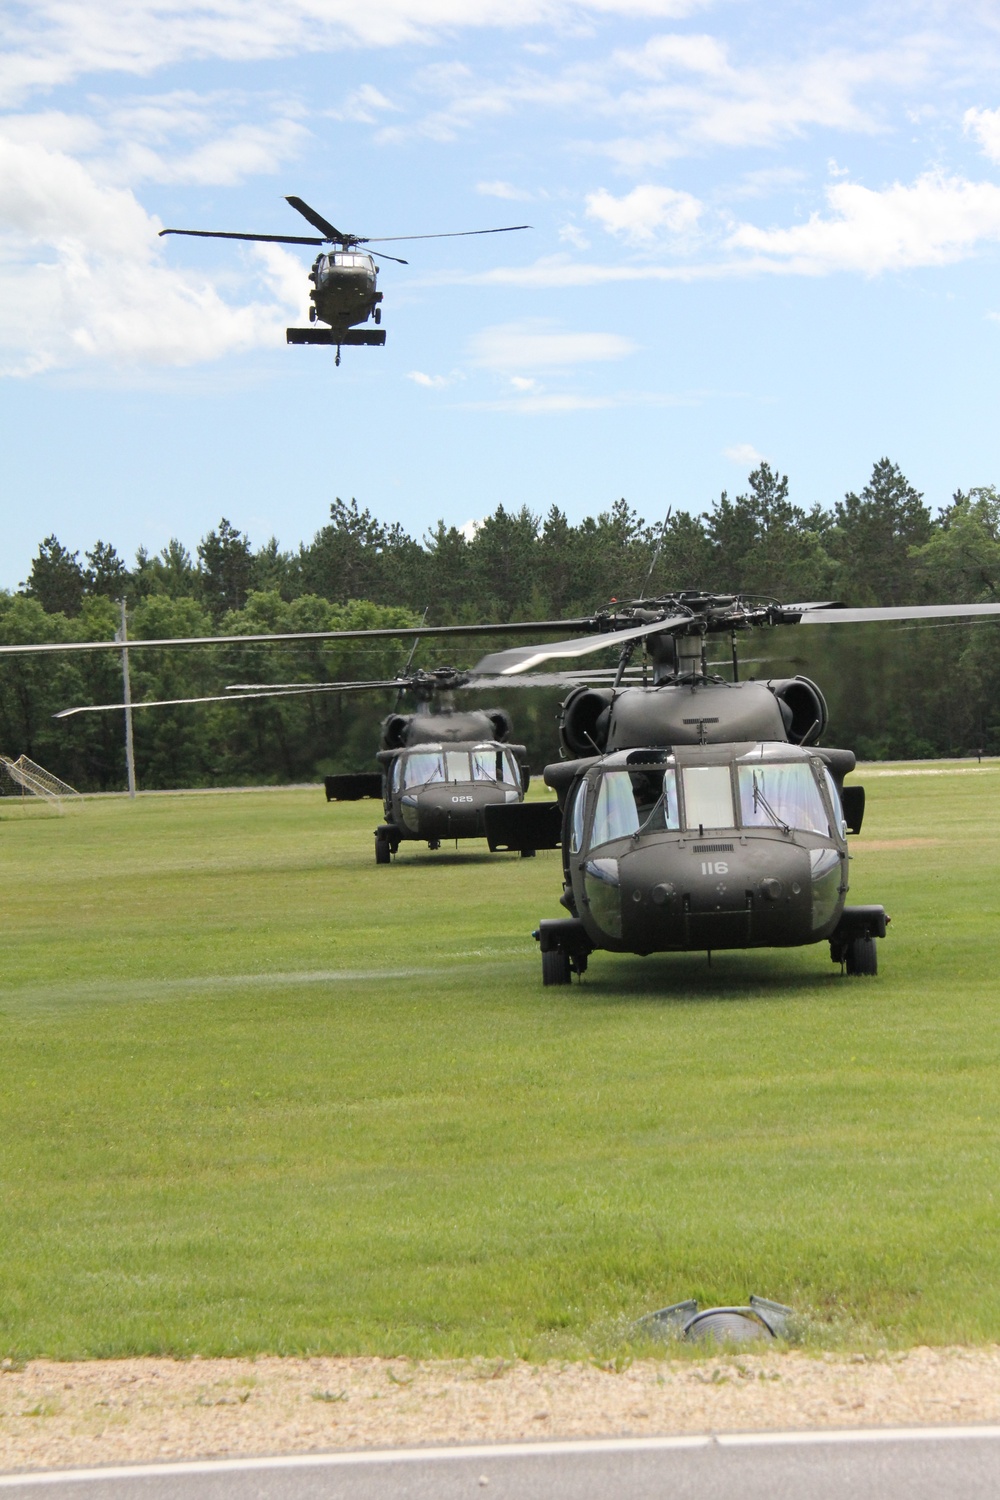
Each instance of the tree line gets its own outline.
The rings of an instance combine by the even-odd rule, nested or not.
[[[333,500],[328,522],[296,551],[282,550],[273,538],[258,548],[225,517],[191,552],[175,539],[155,555],[141,548],[130,566],[103,540],[81,557],[50,535],[42,541],[21,589],[0,594],[0,642],[112,639],[119,622],[119,598],[128,599],[130,638],[153,639],[407,624],[559,619],[589,614],[612,598],[650,597],[689,588],[798,601],[836,599],[855,606],[990,600],[1000,597],[1000,495],[992,485],[957,493],[937,515],[891,460],[877,461],[865,486],[828,509],[794,503],[786,476],[762,462],[739,495],[722,494],[701,514],[672,511],[664,521],[643,519],[623,500],[575,525],[553,504],[545,516],[501,505],[469,534],[441,522],[420,540],[351,501]],[[829,741],[849,745],[868,758],[1000,751],[1000,648],[994,624],[925,626],[831,627],[761,632],[741,644],[756,676],[814,675],[831,702]],[[149,788],[311,780],[331,770],[365,767],[372,757],[379,719],[394,701],[335,693],[266,702],[208,705],[136,713],[136,751],[141,785]],[[121,701],[120,660],[115,652],[0,659],[0,751],[27,754],[83,790],[119,788],[124,778],[121,714],[93,714],[55,722],[52,713],[73,704]],[[133,695],[138,700],[215,693],[230,681],[346,681],[392,675],[405,665],[410,646],[385,642],[152,649],[132,655]],[[537,766],[554,755],[557,695],[513,692],[508,706]],[[422,642],[417,664],[469,665],[488,645]]]

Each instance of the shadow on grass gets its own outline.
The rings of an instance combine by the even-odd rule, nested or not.
[[[493,854],[483,851],[459,850],[441,850],[437,851],[421,850],[406,851],[416,857],[402,860],[398,854],[393,861],[397,868],[433,868],[480,865],[494,866],[504,858],[513,859],[511,855]]]
[[[638,1000],[677,1004],[711,1001],[729,1002],[780,997],[824,998],[848,997],[859,983],[870,985],[871,981],[847,979],[832,963],[825,971],[820,964],[808,969],[789,966],[772,950],[729,950],[722,954],[713,954],[711,967],[703,954],[660,954],[642,958],[631,955],[610,955],[595,967],[591,966],[581,982],[574,981],[574,996],[582,1002],[621,1003]],[[816,945],[815,953],[825,959],[825,945]]]

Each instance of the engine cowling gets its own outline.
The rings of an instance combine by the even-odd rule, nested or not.
[[[802,675],[789,679],[770,680],[766,685],[778,701],[788,740],[793,744],[811,745],[816,743],[825,729],[828,719],[828,710],[824,696],[816,683]]]
[[[610,707],[613,695],[611,689],[596,689],[580,685],[573,689],[562,704],[559,725],[560,738],[563,749],[571,758],[587,757],[604,751],[607,745],[610,722]]]

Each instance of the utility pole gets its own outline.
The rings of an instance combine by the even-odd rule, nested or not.
[[[128,788],[129,798],[134,799],[136,795],[136,784],[133,738],[132,706],[128,651],[127,646],[127,625],[126,598],[119,600],[121,612],[121,624],[115,638],[122,643],[122,664],[125,720],[125,742]]]

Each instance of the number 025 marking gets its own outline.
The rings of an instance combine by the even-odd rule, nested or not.
[[[708,876],[715,875],[726,875],[729,871],[728,863],[724,861],[709,862],[701,861],[701,873]]]

